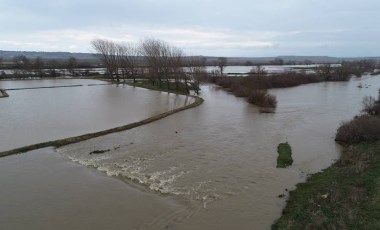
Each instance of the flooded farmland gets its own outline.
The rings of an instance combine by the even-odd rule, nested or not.
[[[3,200],[0,212],[0,218],[15,216],[26,207],[37,216],[49,215],[53,222],[63,216],[71,225],[95,229],[107,226],[117,229],[269,229],[274,220],[279,217],[286,200],[277,197],[288,189],[294,189],[295,184],[305,180],[307,175],[327,167],[338,157],[340,148],[334,141],[336,129],[342,121],[348,120],[360,112],[362,97],[369,95],[376,96],[380,87],[380,78],[369,76],[347,82],[335,82],[311,84],[292,88],[271,90],[277,97],[278,107],[275,114],[261,114],[257,108],[213,85],[203,85],[201,97],[206,100],[202,105],[135,129],[112,134],[56,149],[48,148],[21,155],[0,159],[1,188],[1,197],[8,197],[9,201]],[[97,86],[90,89],[100,90],[96,108],[107,106],[123,97],[134,102],[106,118],[106,122],[87,117],[100,110],[85,108],[85,115],[73,122],[79,133],[92,131],[86,120],[102,124],[97,129],[137,120],[186,103],[185,98],[180,97],[178,104],[170,95],[129,87]],[[292,146],[294,163],[287,169],[276,169],[277,145],[286,141]],[[7,222],[10,229],[22,229],[21,223],[31,229],[39,229],[41,223],[25,214]],[[72,115],[62,125],[47,131],[33,131],[51,137],[59,129],[72,124]],[[71,102],[87,94],[74,91],[80,88],[71,88]],[[11,92],[14,106],[24,106],[26,102]],[[114,121],[124,113],[131,114],[132,119]],[[94,151],[111,149],[103,154],[88,154]],[[87,106],[93,95],[82,102],[79,106]],[[56,180],[62,180],[68,187],[57,185]],[[54,207],[47,199],[54,197],[62,197],[54,200]],[[7,146],[8,141],[2,137],[1,146]],[[6,109],[12,105],[2,104],[2,114]],[[154,99],[145,107],[136,106]],[[16,125],[15,131],[22,133],[22,127]],[[23,186],[31,186],[35,189],[22,190]],[[11,175],[20,175],[15,183],[11,183],[15,177]],[[23,174],[28,175],[28,180],[21,179]],[[51,89],[55,93],[59,95],[59,89]],[[28,92],[28,98],[37,98]],[[119,217],[126,214],[127,221]],[[89,216],[92,221],[83,221]],[[157,100],[167,106],[162,107]],[[358,88],[360,82],[364,87]],[[43,173],[51,174],[50,178]],[[22,94],[28,91],[18,91]],[[47,184],[52,186],[40,187]]]
[[[92,80],[32,80],[28,81],[0,81],[0,88],[7,89],[68,86],[78,86],[76,87],[50,88],[18,90],[11,90],[7,91],[10,97],[0,100],[0,131],[0,151],[37,143],[99,131],[139,121],[154,115],[165,112],[171,109],[181,107],[192,102],[192,99],[181,95],[176,95],[127,86],[101,85],[95,84],[106,84],[102,81]]]

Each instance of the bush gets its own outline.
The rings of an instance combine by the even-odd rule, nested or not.
[[[277,104],[277,101],[274,95],[268,94],[267,90],[254,90],[250,92],[248,97],[247,99],[249,103],[257,105],[261,107],[275,108]]]
[[[342,123],[342,125],[338,128],[335,140],[347,144],[355,144],[363,142],[370,142],[380,140],[380,120],[379,118],[366,115],[355,117],[352,121]]]
[[[217,77],[216,84],[224,88],[230,88],[232,86],[233,82],[232,80],[224,77],[219,77],[218,79]]]
[[[292,165],[293,161],[292,156],[292,151],[291,146],[286,142],[284,143],[280,143],[277,148],[278,155],[277,162],[277,168],[285,168],[288,166]]]
[[[248,97],[249,93],[249,89],[248,88],[241,85],[238,85],[240,86],[232,89],[231,89],[234,95],[238,97]]]
[[[376,99],[370,96],[365,96],[362,102],[362,112],[364,112],[370,115],[380,115],[380,102],[375,100]]]
[[[374,98],[370,96],[367,96],[363,98],[362,105],[363,107],[362,112],[364,112],[370,115],[375,115],[375,108],[377,103],[375,99],[376,98]]]

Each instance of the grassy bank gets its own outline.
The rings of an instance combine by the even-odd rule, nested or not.
[[[345,144],[346,147],[337,162],[322,172],[313,175],[304,183],[298,184],[296,190],[291,192],[286,207],[283,211],[283,216],[271,227],[274,229],[380,229],[380,117],[376,109],[380,102],[373,99],[371,103],[364,103],[363,112],[367,112],[367,115],[357,116],[352,120],[348,122],[344,122],[337,130],[336,141]]]
[[[277,163],[277,168],[285,168],[288,166],[292,165],[293,161],[292,156],[291,157],[292,153],[291,147],[287,142],[285,143],[280,143],[277,150],[279,155],[278,154]]]
[[[171,82],[169,84],[169,88],[166,82],[162,83],[162,86],[160,87],[159,83],[152,84],[150,81],[141,81],[143,82],[129,83],[128,84],[128,85],[133,86],[144,88],[152,90],[162,91],[171,93],[188,95],[189,94],[188,89],[183,83],[179,83],[177,86],[175,83]]]
[[[380,142],[358,144],[347,149],[342,154],[342,158],[332,166],[320,173],[315,174],[310,177],[307,182],[297,185],[297,189],[291,192],[289,200],[281,218],[272,226],[272,229],[376,229],[380,229]]]

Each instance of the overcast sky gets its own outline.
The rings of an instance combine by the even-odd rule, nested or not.
[[[104,1],[88,0],[0,0],[0,50],[53,51],[92,52],[90,41],[96,38],[105,38],[117,41],[136,42],[147,37],[159,38],[179,47],[190,55],[239,56],[315,55],[324,55],[345,57],[350,56],[380,56],[380,0],[212,0],[108,0]]]

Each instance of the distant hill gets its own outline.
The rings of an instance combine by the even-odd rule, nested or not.
[[[40,57],[44,59],[49,59],[62,60],[67,59],[71,57],[75,57],[79,60],[86,61],[93,61],[97,60],[96,54],[90,53],[81,53],[61,52],[44,52],[24,51],[1,51],[0,49],[0,57],[6,59],[6,60],[10,60],[17,56],[22,55],[23,55],[29,58],[33,58]]]
[[[374,59],[380,61],[380,57],[344,57],[314,56],[279,56],[275,57],[228,57],[228,63],[231,64],[238,63],[243,64],[248,62],[257,63],[268,63],[277,59],[281,59],[285,62],[303,62],[307,60],[314,63],[335,63],[343,61],[359,60],[366,59]],[[0,58],[3,58],[5,60],[12,60],[15,56],[24,55],[29,58],[43,57],[41,58],[46,59],[64,60],[69,58],[74,57],[80,61],[84,62],[97,63],[98,61],[97,55],[92,53],[82,53],[60,52],[44,52],[22,51],[0,51]],[[212,63],[217,61],[218,57],[206,56],[197,56],[202,57],[207,59],[207,63]]]

